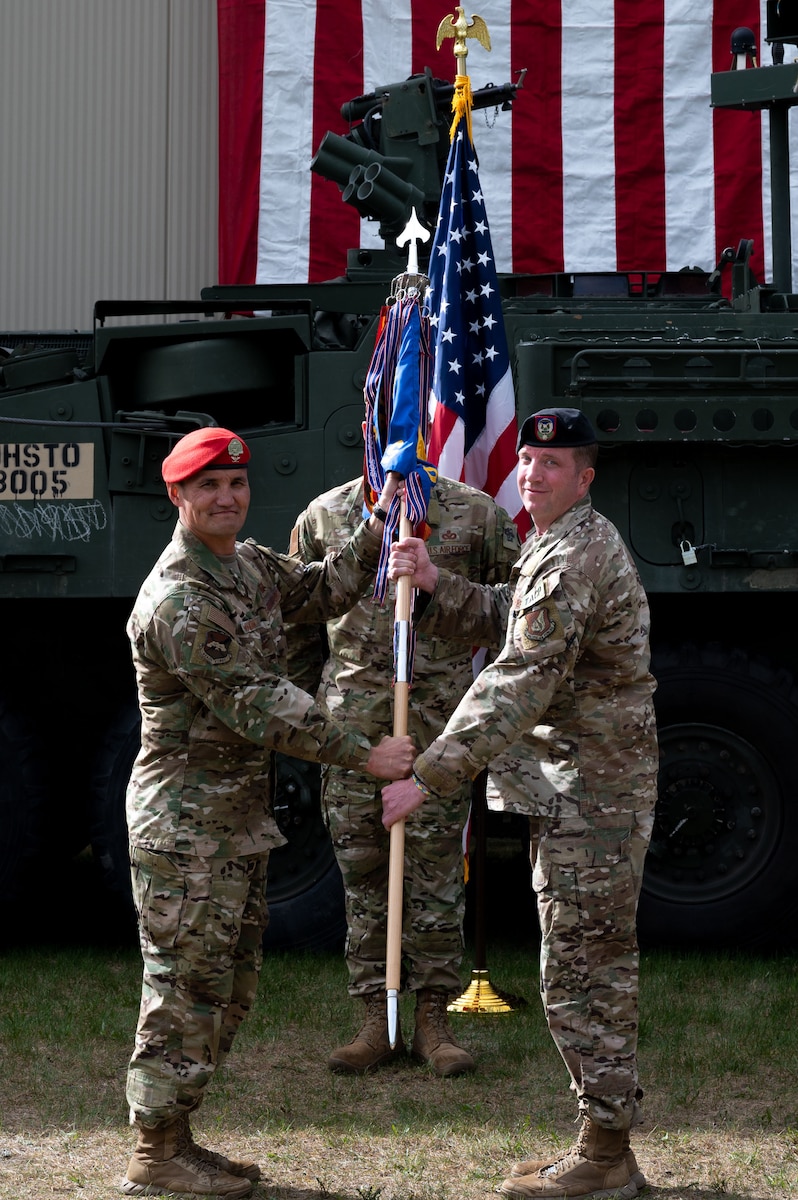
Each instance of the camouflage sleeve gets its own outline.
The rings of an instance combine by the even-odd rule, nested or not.
[[[518,559],[521,551],[521,544],[516,525],[507,512],[495,503],[488,508],[485,521],[480,579],[482,583],[494,585],[504,583],[509,580],[512,568]]]
[[[289,680],[312,695],[316,695],[321,682],[322,673],[328,650],[326,627],[322,623],[308,624],[287,623],[285,629],[287,641],[287,667]],[[316,535],[312,507],[303,511],[297,519],[290,537],[289,554],[307,564],[324,560],[326,548]]]
[[[251,742],[298,758],[336,763],[354,769],[366,762],[370,751],[369,741],[358,732],[346,732],[335,724],[325,706],[316,703],[313,698],[277,673],[263,650],[260,628],[245,628],[211,598],[194,592],[173,594],[160,603],[146,632],[145,654],[179,680],[223,726]]]
[[[427,603],[421,605],[421,611],[415,623],[420,632],[470,644],[495,648],[501,645],[506,627],[511,591],[506,583],[494,585],[477,584],[456,573],[440,568],[437,588]]]
[[[382,542],[380,537],[370,531],[366,523],[362,521],[343,548],[328,554],[319,562],[304,564],[295,557],[281,554],[267,547],[252,545],[264,561],[264,568],[272,574],[278,587],[283,615],[286,622],[321,623],[347,612],[368,589],[378,564]]]
[[[483,669],[452,715],[444,731],[416,761],[414,772],[438,796],[450,795],[468,778],[473,778],[523,733],[534,728],[551,704],[559,688],[567,685],[578,656],[583,621],[581,613],[576,619],[557,570],[537,580],[522,579],[517,589],[504,647],[494,662]]]

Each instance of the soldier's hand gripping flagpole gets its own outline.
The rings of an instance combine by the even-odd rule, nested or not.
[[[393,279],[390,297],[383,314],[366,382],[367,421],[365,471],[366,497],[374,494],[386,472],[392,471],[405,479],[401,497],[396,495],[386,516],[382,558],[374,586],[374,602],[383,602],[387,589],[387,561],[390,544],[397,529],[402,537],[410,536],[425,519],[431,487],[437,474],[424,458],[431,365],[428,321],[421,308],[428,279],[418,272],[417,242],[431,237],[413,213],[397,244],[410,243],[407,271]],[[386,943],[386,986],[388,1033],[391,1049],[395,1048],[398,1028],[398,999],[401,988],[401,963],[405,825],[402,819],[390,831]],[[412,591],[408,577],[397,581],[394,632],[394,733],[408,734],[409,693],[413,658]]]

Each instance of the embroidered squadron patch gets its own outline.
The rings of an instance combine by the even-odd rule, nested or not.
[[[553,616],[548,604],[542,604],[531,609],[524,613],[521,628],[521,638],[524,648],[532,648],[544,642],[558,629],[559,621],[556,612]]]
[[[219,665],[231,661],[232,657],[231,646],[233,639],[229,633],[220,630],[206,629],[204,633],[204,638],[200,643],[199,648],[201,657],[214,665]]]

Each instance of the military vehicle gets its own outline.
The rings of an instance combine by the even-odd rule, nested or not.
[[[342,278],[324,284],[205,289],[200,300],[167,304],[97,302],[94,327],[86,336],[0,333],[0,598],[5,632],[0,680],[0,887],[6,899],[25,894],[26,866],[70,856],[89,842],[110,883],[122,891],[128,886],[123,792],[138,743],[138,719],[124,625],[138,585],[170,536],[174,515],[161,482],[159,464],[177,437],[196,426],[215,422],[237,429],[253,447],[252,509],[246,532],[284,548],[295,516],[313,495],[362,472],[362,390],[380,308],[405,261],[395,242],[413,208],[433,228],[448,144],[451,87],[426,72],[354,99],[344,110],[352,131],[323,139],[312,168],[339,184],[343,200],[379,222],[384,250],[351,250]],[[790,273],[787,115],[795,102],[795,66],[774,65],[712,76],[712,104],[769,110],[774,201],[774,283],[754,280],[745,229],[714,270],[501,277],[503,305],[521,418],[548,403],[581,407],[596,426],[601,448],[594,503],[617,524],[632,549],[650,598],[661,759],[656,825],[640,906],[643,938],[698,946],[762,946],[794,936],[798,902],[793,876],[798,849],[798,804],[792,742],[798,733],[798,653],[790,633],[798,583],[798,303]],[[319,813],[315,767],[284,758],[280,763],[279,817],[290,843],[274,855],[271,869],[272,945],[332,945],[342,934],[341,882]],[[476,105],[512,105],[520,81],[475,92]],[[798,39],[798,30],[768,30],[775,48]],[[58,911],[47,895],[48,921]]]

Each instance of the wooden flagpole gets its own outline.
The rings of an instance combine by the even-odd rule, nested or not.
[[[401,950],[402,946],[405,822],[404,817],[390,827],[386,956],[386,980],[388,1035],[391,1048],[395,1048],[398,1028],[398,999],[401,988]],[[396,639],[393,736],[405,736],[408,730],[409,692],[409,648],[412,592],[409,575],[397,579],[395,607],[395,629]],[[412,536],[412,525],[407,517],[404,496],[401,502],[400,527],[400,538]]]

